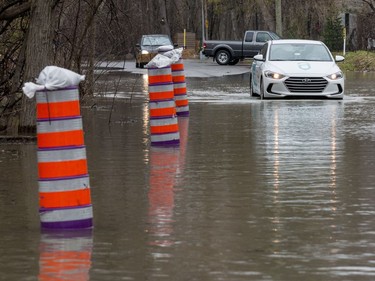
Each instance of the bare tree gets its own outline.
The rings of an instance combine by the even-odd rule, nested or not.
[[[53,9],[55,4],[55,0],[33,0],[31,2],[30,21],[26,41],[25,72],[24,79],[33,81],[36,78],[43,68],[51,64],[53,59],[52,30],[53,23],[52,20]],[[22,100],[22,104],[20,114],[20,119],[19,128],[21,132],[26,131],[31,131],[35,130],[36,119],[35,112],[36,108],[34,99],[30,100],[25,97]]]
[[[375,0],[363,0],[361,1],[368,5],[370,9],[374,12],[375,12]]]

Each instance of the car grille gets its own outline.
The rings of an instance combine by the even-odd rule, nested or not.
[[[319,93],[323,92],[328,83],[328,81],[321,77],[290,77],[284,82],[289,91],[293,93],[297,92],[314,93]]]

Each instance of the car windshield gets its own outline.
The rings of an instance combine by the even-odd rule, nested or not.
[[[143,46],[157,46],[172,45],[171,40],[166,36],[147,36],[143,38],[142,43]]]
[[[320,44],[311,44],[301,43],[295,44],[289,43],[291,44],[275,44],[271,45],[270,50],[269,60],[272,61],[332,61],[332,59],[329,52],[325,46]]]

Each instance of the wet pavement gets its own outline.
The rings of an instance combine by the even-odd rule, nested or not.
[[[82,111],[94,210],[94,227],[93,231],[45,233],[40,230],[38,212],[38,192],[35,144],[0,144],[0,169],[3,176],[0,186],[0,238],[0,280],[255,280],[351,280],[375,280],[375,173],[375,104],[375,73],[347,73],[346,96],[342,101],[313,99],[283,100],[261,100],[248,94],[248,73],[244,64],[242,73],[220,77],[187,77],[191,117],[178,119],[182,143],[176,148],[151,148],[148,130],[147,77],[122,71],[113,72],[100,77],[97,102],[88,101]],[[212,69],[218,68],[208,63]]]

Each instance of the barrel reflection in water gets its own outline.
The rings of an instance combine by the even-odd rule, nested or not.
[[[173,223],[174,225],[173,211],[175,203],[175,186],[178,182],[179,174],[183,172],[185,158],[185,154],[187,142],[188,128],[189,118],[179,118],[180,138],[180,147],[150,147],[150,189],[148,194],[149,204],[149,211],[148,215],[150,227],[149,232],[151,239],[150,244],[160,246],[169,246],[175,244],[172,237],[173,233]]]
[[[92,232],[91,229],[83,229],[85,230],[46,232],[42,234],[40,243],[39,276],[38,275],[40,281],[50,281],[67,280],[84,281],[89,280],[89,271],[91,267],[91,259],[93,244]]]

